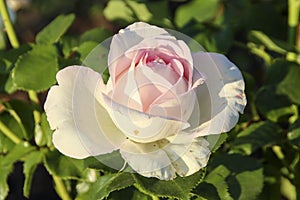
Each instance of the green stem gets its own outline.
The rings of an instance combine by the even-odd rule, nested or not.
[[[5,1],[6,0],[0,0],[0,11],[5,28],[10,42],[13,48],[18,48],[20,46],[16,35],[10,18]]]
[[[296,45],[297,32],[297,28],[299,21],[298,23],[299,18],[300,6],[300,0],[288,0],[288,27],[289,25],[288,34],[288,41],[290,45]]]
[[[65,186],[62,180],[62,179],[55,175],[52,175],[55,185],[56,190],[59,195],[62,199],[63,200],[72,200],[72,199],[69,195],[68,191],[67,191]]]
[[[31,102],[36,103],[34,104],[39,105],[39,100],[36,92],[31,90],[29,91],[28,92],[29,97],[31,101]],[[33,112],[35,123],[35,124],[39,124],[40,123],[41,115],[39,111],[35,110]]]
[[[5,137],[6,136],[10,139],[16,144],[20,143],[22,140],[13,133],[1,120],[0,123],[0,131],[4,133]]]

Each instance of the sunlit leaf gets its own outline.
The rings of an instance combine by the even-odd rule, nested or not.
[[[93,28],[95,29],[91,29],[85,32],[81,35],[80,40],[81,43],[89,41],[92,41],[100,43],[109,37],[112,36],[112,33],[105,29],[101,28]]]
[[[51,44],[57,42],[60,38],[67,30],[74,20],[75,19],[75,15],[74,14],[70,14],[68,15],[61,15],[57,17],[48,25],[40,32],[37,34],[36,38],[36,42],[39,44]]]
[[[247,157],[236,154],[229,155],[221,154],[214,158],[209,167],[213,169],[208,174],[204,181],[207,184],[205,185],[200,184],[194,191],[199,195],[204,197],[208,199],[228,199],[254,200],[260,193],[263,187],[263,170],[259,162],[251,157]],[[216,192],[219,195],[216,198]]]
[[[58,69],[57,56],[56,47],[49,45],[35,45],[32,50],[27,53],[20,56],[16,63],[14,68],[10,74],[9,78],[11,82],[11,85],[7,86],[6,89],[11,92],[15,89],[31,90],[38,91],[42,91],[48,89],[52,85],[56,83],[55,75]],[[8,87],[12,87],[14,89],[8,88]]]
[[[152,15],[144,4],[134,1],[126,1],[113,0],[109,1],[103,13],[106,18],[112,21],[117,20],[119,21],[123,20],[127,22],[128,23],[133,22],[137,20],[144,21],[149,21]]]
[[[139,188],[140,186],[144,192],[150,195],[155,195],[161,197],[168,197],[182,199],[189,199],[190,191],[194,188],[201,182],[204,177],[205,173],[205,172],[204,168],[196,173],[190,176],[186,177],[178,177],[173,180],[167,181],[157,180],[159,179],[153,178],[149,178],[143,177],[139,175],[135,175],[135,179],[138,185]]]
[[[178,26],[181,27],[183,26],[192,19],[195,19],[199,22],[203,22],[213,18],[216,13],[218,9],[220,0],[209,0],[211,1],[203,0],[193,0],[183,5],[178,8],[175,14],[175,21]]]
[[[253,124],[243,131],[237,135],[237,137],[234,141],[232,149],[233,152],[237,152],[249,155],[256,151],[259,148],[266,146],[270,146],[275,143],[280,141],[280,129],[276,124],[266,121],[265,122],[261,122]]]

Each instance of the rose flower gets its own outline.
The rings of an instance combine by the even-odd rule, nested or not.
[[[96,156],[118,151],[125,162],[136,172],[147,177],[154,177],[164,180],[174,179],[177,174],[184,177],[192,174],[206,166],[210,153],[209,143],[207,137],[229,131],[236,123],[246,104],[243,78],[238,68],[223,55],[201,51],[192,53],[190,49],[184,41],[177,39],[162,28],[139,22],[133,24],[122,30],[112,38],[108,56],[108,66],[110,77],[105,85],[103,81],[101,74],[87,67],[81,66],[68,66],[57,73],[57,85],[51,87],[45,103],[45,109],[50,126],[55,131],[53,135],[53,142],[55,146],[61,153],[74,158],[81,159],[91,156]]]

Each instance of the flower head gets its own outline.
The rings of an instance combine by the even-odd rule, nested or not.
[[[208,53],[201,51],[192,53],[187,44],[171,35],[166,30],[141,22],[132,24],[112,37],[107,61],[110,75],[109,81],[105,85],[100,74],[87,67],[81,66],[69,66],[58,72],[57,77],[58,84],[50,89],[45,105],[45,109],[51,128],[55,130],[53,137],[53,142],[56,148],[64,154],[79,159],[91,156],[103,155],[115,151],[119,151],[122,157],[135,172],[147,177],[155,177],[165,180],[174,179],[176,175],[183,176],[191,175],[206,165],[210,154],[209,145],[205,137],[214,134],[219,134],[230,130],[238,122],[239,112],[242,113],[246,103],[244,92],[244,81],[239,69],[224,56],[216,53]]]

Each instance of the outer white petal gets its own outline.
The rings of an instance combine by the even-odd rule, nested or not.
[[[162,180],[170,180],[175,178],[176,176],[175,172],[181,176],[188,176],[193,174],[206,166],[210,153],[208,146],[208,142],[203,138],[194,138],[194,134],[182,133],[177,136],[174,136],[151,143],[139,143],[129,140],[123,143],[120,149],[120,153],[127,163],[138,173],[147,177],[155,177]]]
[[[130,140],[126,140],[128,141],[124,142],[120,149],[120,152],[125,161],[138,173],[146,177],[154,177],[158,178],[162,180],[168,180],[172,179],[176,177],[174,168],[171,164],[171,161],[165,151],[161,150],[158,142],[142,144],[143,143],[137,143]]]
[[[234,127],[238,121],[239,116],[239,112],[242,113],[246,104],[246,98],[244,92],[245,84],[240,70],[222,54],[198,52],[193,55],[195,70],[199,70],[206,77],[205,84],[200,85],[197,89],[199,107],[200,109],[200,126],[193,131],[198,132],[198,136],[217,134],[228,131]]]
[[[195,138],[191,138],[192,135],[188,135],[188,133],[182,133],[176,136],[175,140],[170,139],[170,145],[165,146],[164,150],[168,155],[172,162],[177,174],[183,177],[191,175],[195,173],[207,165],[208,160],[210,155],[210,151],[208,147],[209,143],[205,139],[201,137]]]
[[[114,125],[106,111],[99,102],[100,101],[101,89],[105,90],[100,74],[97,73],[87,67],[75,66],[71,66],[59,71],[57,75],[58,86],[53,86],[49,91],[45,105],[45,109],[51,129],[55,129],[53,136],[53,142],[56,148],[64,154],[71,157],[78,158],[84,158],[89,156],[108,153],[119,148],[120,144],[125,140],[125,137]]]

